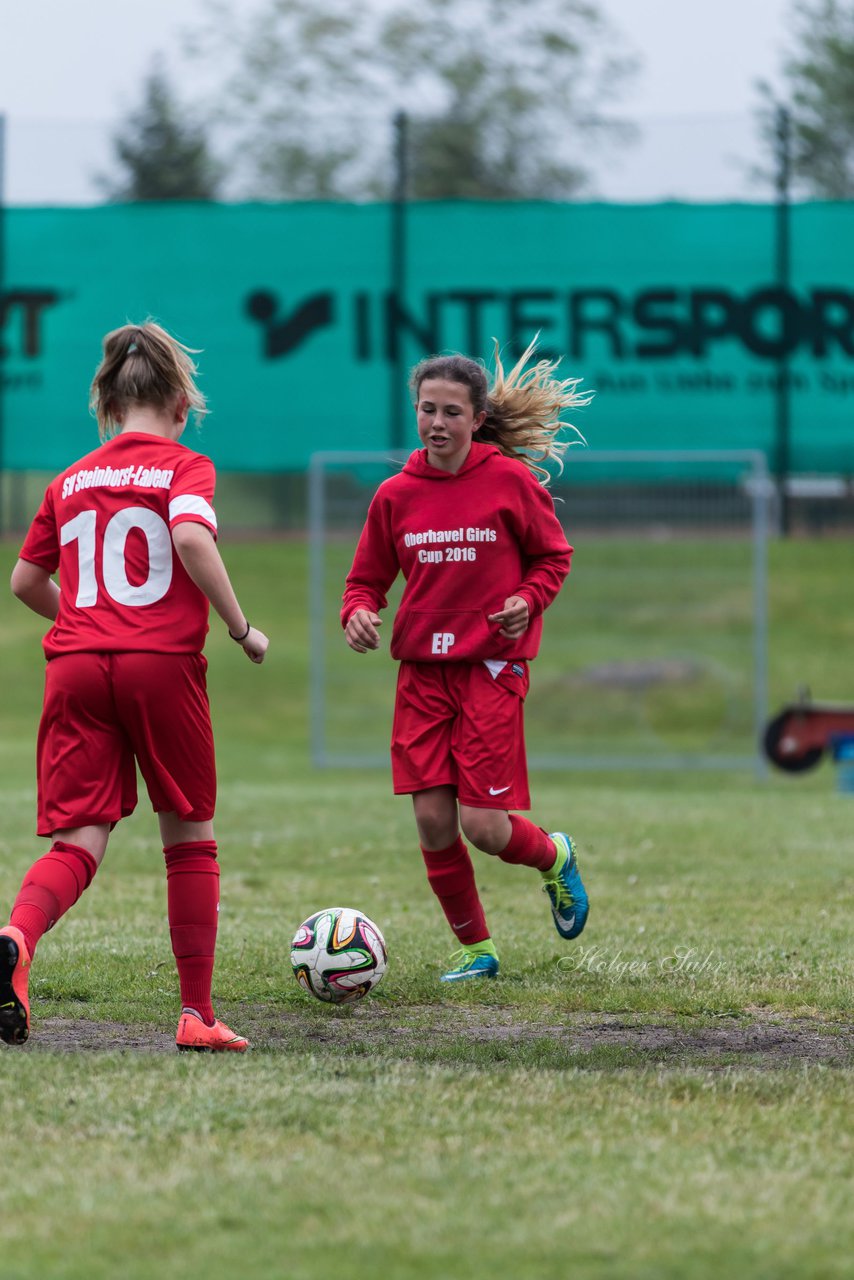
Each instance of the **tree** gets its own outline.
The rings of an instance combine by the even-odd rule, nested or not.
[[[98,181],[109,201],[119,202],[186,200],[208,201],[216,198],[221,177],[219,167],[210,154],[204,129],[187,121],[186,114],[174,96],[164,72],[156,67],[145,81],[141,106],[127,117],[112,140],[119,171],[115,176],[100,175]]]
[[[421,0],[373,0],[372,5],[353,5],[351,0],[269,0],[262,10],[245,17],[230,0],[207,0],[207,23],[190,41],[190,52],[217,71],[217,95],[222,106],[210,116],[231,142],[236,181],[250,195],[263,198],[379,199],[389,194],[390,121],[399,109],[409,115],[411,194],[418,198],[569,198],[580,193],[588,182],[588,156],[594,148],[630,137],[630,127],[606,114],[609,102],[621,91],[635,64],[618,51],[616,38],[591,0]],[[219,67],[229,65],[224,87]]]
[[[832,200],[854,199],[854,3],[837,0],[797,0],[792,9],[794,28],[794,50],[785,60],[783,73],[791,122],[791,158],[793,179],[805,195]],[[775,126],[773,95],[767,85],[759,85],[764,100],[760,112],[760,128],[769,147],[773,144]]]

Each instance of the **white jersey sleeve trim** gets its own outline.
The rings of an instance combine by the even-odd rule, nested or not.
[[[177,517],[185,515],[198,516],[213,527],[217,529],[217,520],[215,512],[211,505],[203,498],[197,495],[184,494],[172,499],[169,504],[169,519],[171,524]]]

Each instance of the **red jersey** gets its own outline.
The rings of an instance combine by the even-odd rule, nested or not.
[[[215,535],[216,521],[213,505],[216,472],[210,459],[173,440],[147,433],[130,431],[117,435],[65,470],[50,484],[21,549],[20,558],[59,575],[61,593],[58,616],[42,642],[48,658],[75,652],[130,652],[184,653],[201,651],[208,627],[209,603],[204,593],[192,582],[174,549],[170,530],[178,523],[189,520],[205,524]]]
[[[341,615],[343,626],[358,607],[377,612],[386,606],[386,593],[400,571],[407,582],[394,623],[390,649],[392,658],[411,661],[464,661],[532,659],[539,650],[543,611],[557,595],[570,567],[572,551],[556,516],[552,498],[523,463],[504,455],[495,446],[474,441],[462,468],[455,474],[432,467],[426,460],[426,449],[413,452],[401,473],[385,481],[374,496],[346,584]],[[499,624],[487,622],[488,615],[502,610],[506,599],[516,594],[528,602],[530,623],[523,635],[514,641],[501,636]]]

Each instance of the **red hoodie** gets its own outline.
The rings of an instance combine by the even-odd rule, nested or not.
[[[426,449],[414,451],[400,473],[382,483],[371,504],[346,583],[341,618],[344,626],[358,607],[379,613],[387,604],[386,593],[401,570],[407,582],[394,623],[390,655],[398,660],[476,662],[486,659],[532,659],[538,652],[542,629],[542,613],[558,593],[570,567],[572,550],[555,515],[553,499],[522,462],[506,457],[495,446],[474,441],[467,458],[457,474],[435,468],[426,461]],[[488,623],[487,616],[503,609],[507,597],[517,595],[528,601],[530,624],[522,636],[512,641],[500,636],[500,624]]]

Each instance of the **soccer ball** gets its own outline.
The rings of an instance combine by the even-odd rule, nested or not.
[[[384,939],[378,927],[363,913],[352,908],[330,907],[314,913],[300,925],[291,944],[291,963],[296,979],[305,990],[322,1001],[337,1004],[350,1003],[363,997],[381,981],[387,965],[387,953]]]

